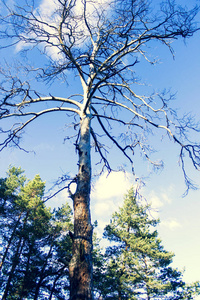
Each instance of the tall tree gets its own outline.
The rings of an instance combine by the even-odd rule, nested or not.
[[[198,6],[190,10],[178,5],[172,0],[161,3],[160,8],[152,2],[141,0],[92,0],[79,0],[25,1],[17,0],[11,5],[6,1],[2,0],[3,7],[1,11],[0,23],[1,27],[2,48],[12,47],[26,54],[30,63],[24,66],[25,61],[24,56],[21,62],[17,64],[17,72],[7,65],[1,68],[2,82],[0,86],[1,92],[0,108],[1,132],[1,150],[5,148],[10,144],[20,147],[20,137],[26,127],[37,119],[48,113],[72,112],[72,121],[75,131],[75,148],[78,154],[78,173],[73,180],[76,184],[76,192],[70,195],[73,201],[74,212],[73,255],[70,266],[71,299],[92,299],[92,229],[90,213],[91,165],[91,146],[99,153],[102,168],[112,169],[107,156],[107,145],[112,144],[117,148],[134,167],[134,152],[138,150],[143,153],[146,160],[151,161],[148,151],[149,147],[145,140],[149,131],[156,129],[167,133],[170,139],[180,146],[180,158],[188,188],[193,187],[184,169],[184,156],[189,156],[195,168],[199,168],[199,153],[200,145],[187,141],[187,130],[197,129],[190,118],[179,119],[169,106],[171,96],[146,94],[144,97],[134,92],[137,81],[134,71],[140,57],[152,63],[156,62],[149,59],[146,46],[156,42],[166,46],[173,52],[171,42],[179,37],[184,39],[193,35],[196,30],[195,23],[195,17],[198,11]],[[57,89],[61,78],[67,83],[68,74],[79,78],[79,83],[73,87],[75,91],[65,97],[61,97]],[[42,82],[51,82],[49,93],[44,97],[44,88],[40,89],[38,84]],[[38,51],[44,58],[44,62],[34,58]],[[115,134],[118,125],[122,125],[119,138]],[[70,122],[68,113],[66,120]],[[56,89],[52,89],[55,83]]]
[[[44,191],[44,183],[37,174],[32,181],[26,182],[26,177],[22,175],[23,171],[19,168],[11,167],[8,172],[8,177],[3,182],[1,198],[1,210],[2,212],[0,220],[1,224],[2,240],[2,258],[1,262],[2,276],[6,278],[3,280],[1,288],[4,290],[2,299],[8,299],[12,296],[22,295],[27,287],[30,291],[30,287],[26,286],[27,280],[31,283],[34,283],[30,279],[30,261],[36,249],[36,240],[40,240],[46,233],[46,229],[50,220],[51,215],[49,209],[45,208],[43,202],[41,201]],[[32,261],[32,266],[35,264]]]
[[[0,267],[0,280],[1,284],[0,289],[0,294],[3,299],[35,299],[43,299],[47,296],[51,299],[65,299],[69,293],[69,264],[71,257],[71,250],[72,242],[68,233],[72,228],[72,213],[71,209],[67,203],[60,208],[56,209],[51,213],[49,208],[46,207],[43,200],[44,188],[45,184],[37,174],[33,180],[27,181],[21,168],[10,167],[6,179],[1,179],[0,186],[0,219],[1,249],[0,256],[1,260]]]
[[[106,226],[104,236],[115,244],[107,248],[107,254],[108,258],[106,271],[104,274],[105,281],[101,292],[104,299],[144,299],[148,300],[153,299],[193,299],[196,294],[200,294],[200,282],[187,286],[182,278],[182,273],[176,269],[174,269],[170,266],[173,257],[173,253],[166,251],[163,246],[155,228],[159,221],[154,219],[150,216],[150,206],[139,204],[134,194],[133,189],[130,189],[124,199],[123,206],[116,212],[112,216],[110,224]]]

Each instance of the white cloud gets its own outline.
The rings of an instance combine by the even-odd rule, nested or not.
[[[169,192],[168,190],[159,192],[153,190],[153,191],[149,192],[151,193],[147,196],[147,200],[152,206],[152,208],[158,209],[165,205],[166,204],[171,204],[172,200],[170,196],[169,197]]]
[[[53,13],[56,9],[57,5],[55,1],[49,0],[43,0],[40,5],[39,8],[40,14],[43,16],[45,16],[49,18],[51,17]]]
[[[119,197],[125,194],[130,186],[131,175],[129,173],[119,172],[111,172],[108,176],[107,172],[100,176],[95,185],[92,195],[93,197],[93,195],[99,199],[106,199],[115,197]]]
[[[133,185],[133,180],[131,174],[122,172],[113,172],[109,174],[106,173],[100,176],[94,185],[93,192],[92,190],[91,197],[92,217],[93,223],[96,219],[98,222],[98,234],[100,237],[106,224],[110,224],[109,223],[112,213],[116,211],[122,205],[124,196],[127,192],[129,188]]]
[[[159,197],[153,190],[148,197],[147,200],[151,205],[152,209],[158,209],[164,205],[163,201],[162,200],[161,201],[162,197]]]
[[[35,153],[40,152],[53,151],[55,150],[55,146],[53,145],[47,144],[49,143],[43,143],[43,142],[33,147],[33,151],[37,152]]]
[[[47,32],[47,37],[39,35],[40,45],[40,50],[43,51],[53,59],[58,60],[62,58],[62,56],[58,47],[59,41],[58,43],[58,39],[55,37],[57,34],[57,30],[55,29],[57,26],[56,14],[54,14],[54,13],[58,7],[58,3],[57,1],[43,0],[37,8],[35,9],[34,14],[39,21],[43,21],[40,24],[35,22],[36,27],[39,27],[38,26],[43,30]],[[15,50],[18,52],[22,50],[27,47],[32,47],[32,44],[26,41],[20,41],[16,46]],[[34,39],[37,41],[38,38],[36,33],[34,32],[29,32],[27,39],[30,38]],[[49,44],[45,43],[48,39]],[[50,46],[50,45],[54,45],[55,47]],[[34,26],[34,21],[32,21],[32,22]],[[40,42],[43,41],[43,44]]]
[[[162,197],[160,197],[153,191],[151,191],[149,195],[145,197],[148,204],[149,202],[150,206],[150,209],[148,213],[151,218],[153,218],[158,219],[159,217],[159,213],[160,209],[164,204],[161,198]],[[146,204],[145,202],[144,205]]]
[[[163,192],[162,194],[161,192],[161,199],[162,199],[164,203],[170,204],[172,201],[172,200],[169,196],[167,192]]]
[[[111,0],[97,0],[92,2],[88,1],[86,3],[86,12],[88,17],[91,16],[94,22],[97,17],[97,15],[95,15],[95,11],[99,11],[100,9],[106,11],[108,11]],[[77,0],[75,9],[77,14],[83,14],[83,1],[81,0]]]
[[[58,29],[60,21],[60,16],[59,7],[62,11],[62,5],[56,0],[42,0],[39,6],[35,9],[34,14],[41,23],[36,25],[38,26],[47,33],[45,38],[45,34],[39,35],[40,45],[39,44],[40,49],[48,55],[54,60],[58,60],[63,59],[62,48],[61,48],[59,39],[57,38],[58,32],[57,27]],[[110,0],[97,0],[95,1],[87,1],[87,9],[86,14],[87,18],[87,22],[95,27],[99,17],[99,11],[101,10],[108,15],[109,9]],[[82,46],[86,40],[82,33],[84,29],[87,34],[87,28],[84,21],[83,14],[84,13],[82,0],[75,0],[75,5],[73,9],[74,18],[77,17],[78,22],[74,23],[76,30],[75,36],[79,36],[77,39],[77,46]],[[16,52],[20,51],[25,48],[32,45],[24,41],[20,41],[16,46]],[[32,37],[33,39],[37,40],[37,35],[33,32],[28,34],[28,38]],[[63,31],[68,33],[68,27],[63,26]],[[73,27],[73,17],[71,17],[70,22]],[[87,36],[90,36],[89,32]],[[40,42],[43,41],[43,43]]]
[[[178,228],[179,228],[183,227],[181,225],[177,220],[173,219],[168,219],[170,220],[161,221],[160,225],[169,229],[173,231],[174,230]]]
[[[172,199],[170,196],[170,195],[172,191],[172,187],[168,187],[165,191],[161,190],[162,191],[157,190],[159,191],[152,190],[148,195],[145,195],[146,200],[151,206],[151,216],[155,217],[153,218],[157,218],[159,217],[159,213],[160,211],[163,206],[168,205],[172,203]]]

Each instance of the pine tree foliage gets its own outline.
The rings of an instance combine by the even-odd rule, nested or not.
[[[1,247],[0,257],[1,261],[0,268],[0,294],[3,299],[28,299],[32,300],[53,299],[63,300],[69,298],[70,289],[69,274],[69,265],[72,255],[72,243],[74,238],[71,209],[67,203],[52,211],[44,205],[43,199],[45,184],[37,174],[33,180],[27,180],[21,168],[10,167],[6,178],[0,178],[0,221]],[[131,189],[125,197],[123,206],[113,214],[110,224],[106,226],[104,236],[112,243],[103,254],[99,245],[99,240],[94,231],[93,240],[93,268],[94,298],[113,299],[157,299],[173,300],[186,299],[194,299],[194,295],[200,294],[200,286],[198,282],[188,285],[182,280],[182,273],[170,266],[173,257],[173,253],[166,251],[161,242],[155,229],[159,221],[151,218],[149,212],[151,206],[139,204]],[[94,228],[98,225],[94,224]]]
[[[47,296],[51,299],[65,299],[69,292],[68,268],[71,257],[71,247],[72,243],[71,239],[67,233],[72,227],[72,211],[68,204],[66,204],[52,212],[45,205],[42,199],[44,194],[45,184],[37,174],[33,180],[27,180],[20,168],[10,167],[6,178],[0,180],[0,216],[1,250],[0,257],[1,261],[0,266],[1,271],[0,284],[0,295],[2,295],[2,299],[43,299]]]
[[[172,261],[174,254],[165,250],[155,228],[158,224],[159,220],[152,219],[149,214],[150,206],[139,204],[131,188],[125,197],[123,206],[119,210],[113,214],[110,224],[106,226],[104,235],[108,240],[112,242],[111,246],[107,248],[106,254],[108,258],[107,263],[107,268],[105,274],[105,283],[103,291],[100,292],[105,299],[165,299],[193,299],[194,294],[199,292],[199,283],[188,286],[182,281],[182,273],[176,269],[173,269],[170,265]]]
[[[99,295],[101,295],[101,291],[105,290],[104,289],[105,283],[106,261],[106,258],[104,254],[102,252],[103,249],[100,247],[100,243],[101,239],[97,237],[97,235],[95,231],[94,230],[93,237],[93,271],[94,291],[94,299],[99,298]],[[96,221],[96,223],[94,225],[94,229],[98,226]]]

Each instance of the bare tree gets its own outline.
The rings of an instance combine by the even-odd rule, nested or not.
[[[1,92],[0,107],[0,115],[1,123],[11,127],[1,127],[1,151],[10,144],[20,147],[20,137],[26,127],[40,117],[48,113],[67,113],[66,121],[74,125],[75,135],[75,147],[79,157],[78,167],[78,173],[73,180],[76,184],[76,192],[70,195],[73,201],[74,212],[73,255],[69,268],[71,289],[70,299],[92,299],[92,229],[90,213],[91,165],[91,148],[98,152],[103,169],[112,170],[107,154],[105,140],[109,141],[121,152],[134,168],[134,153],[137,149],[143,153],[147,160],[156,165],[151,159],[149,149],[144,137],[148,135],[149,131],[156,129],[165,132],[171,140],[180,146],[180,159],[188,189],[193,187],[186,173],[184,165],[184,156],[188,155],[197,170],[200,165],[200,145],[190,142],[187,137],[187,131],[192,129],[198,130],[190,118],[178,118],[176,114],[169,106],[169,101],[171,97],[164,94],[151,94],[143,96],[135,92],[137,81],[135,73],[135,65],[139,63],[139,58],[144,59],[153,64],[156,60],[150,60],[148,54],[146,46],[158,42],[165,45],[173,53],[171,42],[179,37],[184,39],[192,36],[197,29],[195,25],[195,18],[198,11],[198,7],[189,10],[176,5],[175,1],[169,0],[157,7],[156,1],[134,0],[61,0],[43,1],[38,7],[34,0],[30,1],[24,0],[9,7],[6,1],[1,1],[4,6],[0,20],[1,28],[2,48],[13,47],[27,56],[34,63],[25,65],[23,60],[17,65],[18,70],[14,71],[7,64],[1,68],[2,81],[0,87]],[[61,78],[67,83],[67,76],[76,76],[81,85],[74,86],[74,93],[65,98],[60,97],[53,87],[53,83],[58,83]],[[36,89],[36,82],[42,82],[51,83],[52,92],[45,96],[41,91]],[[34,61],[36,48],[49,64]],[[122,125],[121,137],[117,138],[115,132],[117,124]],[[49,103],[49,107],[44,107],[43,103]],[[1,122],[8,118],[10,122]],[[66,84],[66,95],[68,90]]]

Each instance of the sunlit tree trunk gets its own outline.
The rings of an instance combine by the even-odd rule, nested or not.
[[[90,213],[90,196],[91,174],[90,144],[90,114],[83,114],[80,123],[80,138],[77,146],[79,157],[79,169],[77,177],[77,186],[75,194],[73,195],[74,215],[74,226],[73,249],[73,255],[69,266],[70,282],[70,299],[76,300],[81,299],[92,299],[92,229]]]

